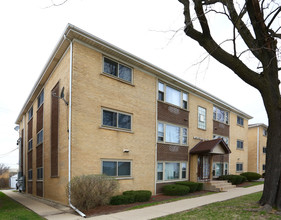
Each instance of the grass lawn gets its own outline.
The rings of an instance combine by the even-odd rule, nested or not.
[[[0,219],[11,220],[19,220],[17,219],[24,220],[30,220],[45,219],[40,216],[11,199],[7,196],[4,193],[0,192]]]
[[[178,220],[183,219],[191,219],[202,220],[209,219],[207,220],[232,219],[238,220],[251,219],[281,219],[281,214],[274,211],[271,213],[267,213],[264,211],[262,211],[257,203],[257,201],[261,198],[262,192],[258,192],[260,193],[256,193],[240,197],[222,202],[219,202],[208,205],[194,209],[188,211],[175,214],[160,218],[161,220],[170,219]]]
[[[252,181],[254,182],[249,182],[248,181],[249,185],[243,187],[245,188],[255,186],[255,185],[259,185],[264,184],[264,181]]]

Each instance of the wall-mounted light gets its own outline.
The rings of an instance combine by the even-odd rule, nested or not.
[[[60,97],[59,95],[58,97],[56,93],[52,93],[52,96],[57,97],[55,98],[62,99],[65,103],[67,106],[68,104],[68,103],[64,98],[64,86],[61,91]]]
[[[130,152],[129,149],[123,149],[123,153],[129,153]]]

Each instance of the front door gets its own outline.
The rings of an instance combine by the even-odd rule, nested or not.
[[[210,179],[210,156],[206,156],[198,155],[198,181],[203,181],[201,180],[205,181]]]

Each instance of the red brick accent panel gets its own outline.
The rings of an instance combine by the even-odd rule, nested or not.
[[[217,121],[213,120],[213,133],[219,135],[229,137],[229,125],[222,123],[221,123]]]
[[[188,127],[188,122],[189,112],[180,108],[175,107],[162,102],[158,101],[158,120],[163,121]]]
[[[30,150],[28,153],[28,170],[31,169],[32,169],[32,152],[34,151]]]
[[[28,141],[32,138],[32,134],[33,122],[33,118],[31,118],[28,123]]]
[[[224,154],[226,155],[214,155],[213,158],[213,162],[229,162],[229,154]]]
[[[43,127],[43,108],[44,104],[43,103],[37,111],[37,125],[36,132],[38,133]]]
[[[36,167],[39,168],[37,167],[42,167],[43,165],[43,145],[42,143],[36,147]]]
[[[187,161],[188,159],[188,147],[186,146],[182,146],[166,144],[162,144],[158,143],[157,146],[157,160],[160,161]]]
[[[36,182],[36,195],[42,197],[43,197],[43,182],[42,181],[38,182],[40,181]]]

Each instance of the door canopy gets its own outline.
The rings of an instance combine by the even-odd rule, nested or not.
[[[229,148],[222,138],[217,138],[219,139],[215,139],[206,141],[201,141],[190,150],[190,154],[194,154],[203,155],[211,154],[215,155],[222,154],[230,154],[231,152]]]

